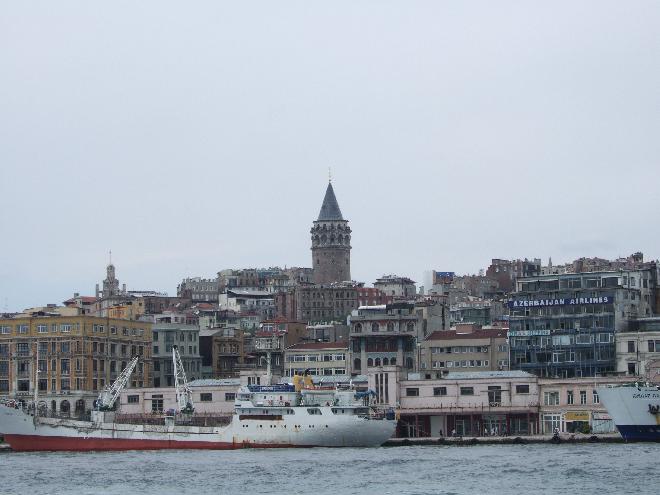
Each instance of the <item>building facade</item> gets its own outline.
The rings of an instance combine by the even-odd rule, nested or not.
[[[400,381],[400,419],[398,435],[405,437],[433,437],[455,435],[459,436],[526,435],[538,433],[538,413],[539,391],[536,376],[520,371],[494,371],[490,372],[453,372],[440,379],[423,380],[417,379]]]
[[[353,311],[350,317],[350,345],[352,361],[352,374],[366,374],[369,368],[384,366],[398,366],[410,370],[416,369],[422,340],[421,324],[415,312],[415,305],[411,303],[392,303],[392,304],[359,308]]]
[[[630,322],[629,330],[616,334],[616,346],[617,372],[638,377],[646,381],[653,382],[660,382],[660,316],[635,319]]]
[[[40,316],[0,319],[0,396],[20,400],[31,400],[36,386],[43,406],[54,412],[65,414],[80,414],[91,409],[99,391],[116,379],[134,356],[140,356],[140,360],[131,377],[129,387],[142,387],[151,384],[151,323],[147,322],[110,319],[85,315],[71,316]]]
[[[157,320],[153,325],[152,329],[153,347],[152,351],[153,363],[153,378],[152,383],[153,387],[174,387],[173,346],[178,348],[182,363],[188,379],[193,380],[202,377],[202,361],[199,351],[199,336],[200,330],[197,325],[188,325],[181,323],[170,323]]]
[[[284,375],[290,377],[296,374],[302,375],[305,371],[314,376],[318,376],[349,375],[348,363],[348,344],[345,340],[341,342],[301,342],[285,349],[284,353],[285,367],[285,371]]]
[[[343,321],[354,310],[358,308],[358,292],[359,284],[351,282],[338,282],[326,285],[317,285],[301,286],[296,289],[298,315],[297,320],[312,323]]]
[[[476,371],[505,371],[509,369],[509,354],[506,328],[483,328],[477,325],[469,324],[461,324],[456,326],[455,330],[433,332],[422,342],[421,353],[422,371],[427,370],[446,372],[465,370]]]
[[[351,231],[347,220],[343,219],[331,182],[328,185],[318,219],[314,222],[311,230],[312,252],[312,259],[314,272],[313,279],[315,284],[327,284],[351,280],[350,262],[351,238]]]
[[[385,275],[375,281],[373,286],[384,294],[391,297],[395,300],[414,300],[417,294],[416,286],[414,281],[407,277],[402,277],[395,275]]]
[[[553,434],[556,427],[561,433],[607,433],[616,431],[611,418],[601,403],[596,388],[608,385],[618,385],[631,382],[631,378],[621,377],[595,377],[587,379],[582,378],[556,379],[539,379],[540,427],[540,433],[548,435]]]
[[[602,375],[616,372],[615,334],[627,330],[632,319],[653,314],[655,304],[654,297],[657,275],[655,266],[645,269],[610,272],[588,272],[547,275],[531,278],[518,279],[516,289],[509,302],[510,314],[509,320],[510,358],[511,368],[525,370],[543,377],[555,377],[564,378]]]

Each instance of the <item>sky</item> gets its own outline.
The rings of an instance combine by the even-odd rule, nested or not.
[[[427,269],[475,274],[494,258],[549,258],[556,264],[583,256],[618,257],[642,250],[648,260],[660,257],[658,218],[660,161],[660,2],[607,0],[535,2],[519,1],[213,1],[16,2],[1,0],[0,9],[0,310],[12,311],[65,300],[77,292],[90,296],[104,277],[110,249],[119,280],[131,290],[159,290],[175,295],[178,282],[189,276],[213,277],[223,268],[311,265],[309,230],[320,209],[330,168],[338,201],[353,230],[352,277],[369,285],[382,274],[401,274],[419,281]]]

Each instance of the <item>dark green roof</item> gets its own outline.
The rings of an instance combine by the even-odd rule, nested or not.
[[[343,220],[342,214],[333,190],[332,183],[328,183],[328,185],[320,212],[317,221],[330,221]]]

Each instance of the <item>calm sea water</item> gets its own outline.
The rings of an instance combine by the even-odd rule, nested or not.
[[[368,449],[304,449],[217,451],[179,451],[104,453],[9,453],[0,455],[0,494],[116,494],[137,493],[160,494],[180,493],[203,494],[362,494],[538,494],[657,494],[660,490],[660,444],[611,445],[588,444],[584,445],[521,445],[457,447],[453,446],[405,447]]]

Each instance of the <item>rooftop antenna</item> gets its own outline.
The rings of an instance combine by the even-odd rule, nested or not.
[[[109,250],[109,263],[111,266],[112,262],[112,252],[113,251]]]
[[[331,167],[328,167],[328,175],[329,181],[331,184],[332,180],[332,176]]]

